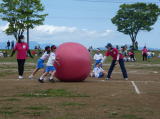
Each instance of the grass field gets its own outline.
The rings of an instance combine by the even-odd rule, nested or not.
[[[37,79],[41,73],[40,71],[32,81],[27,78],[36,64],[36,58],[32,59],[28,59],[25,66],[25,80],[17,80],[17,64],[15,59],[10,57],[6,58],[0,58],[0,119],[160,119],[160,59],[155,57],[149,62],[142,62],[141,60],[140,51],[136,57],[138,62],[125,63],[127,68],[129,76],[129,80],[125,81],[123,80],[119,66],[116,67],[113,73],[113,80],[108,81],[104,81],[104,79],[97,79],[88,77],[84,82],[74,83],[66,83],[58,81],[54,83],[50,83],[47,81],[43,84],[38,83]],[[110,59],[106,62],[105,69],[108,70],[110,61]]]

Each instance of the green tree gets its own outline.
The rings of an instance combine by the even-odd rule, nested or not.
[[[42,25],[44,20],[47,15],[48,14],[41,14],[39,13],[44,11],[44,7],[41,2],[40,0],[2,0],[2,3],[0,5],[0,9],[1,19],[9,23],[9,27],[5,30],[5,33],[8,35],[14,35],[14,36],[17,41],[18,37],[18,36],[22,35],[27,29],[32,29],[36,26],[38,25]]]
[[[160,11],[159,7],[155,4],[137,3],[133,4],[122,4],[119,9],[116,16],[111,19],[112,23],[116,25],[117,27],[117,31],[121,32],[127,35],[129,35],[132,41],[132,45],[135,50],[136,43],[135,45],[137,39],[137,35],[141,30],[150,31],[153,29],[152,26],[153,25],[154,25],[157,20],[159,15],[160,15]]]

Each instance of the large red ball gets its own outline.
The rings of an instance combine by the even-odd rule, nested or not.
[[[56,63],[55,65],[56,69],[56,74],[55,74],[58,79],[62,81],[69,82],[77,82],[82,81],[86,79],[90,72],[91,66],[91,59],[90,54],[86,48],[82,45],[77,43],[64,43],[57,48],[56,53],[57,58],[60,64],[59,67]]]

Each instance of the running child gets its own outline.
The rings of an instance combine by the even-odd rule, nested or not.
[[[46,46],[45,49],[44,54],[37,60],[37,64],[36,68],[29,77],[29,79],[32,79],[37,72],[41,69],[44,69],[45,72],[44,66],[45,67],[44,63],[47,59],[48,61],[50,50],[50,46]]]
[[[96,64],[96,66],[94,68],[92,74],[91,72],[91,77],[101,78],[104,77],[105,73],[106,72],[102,69],[101,64],[102,63],[100,63]]]
[[[50,75],[49,81],[54,82],[54,77],[56,70],[56,68],[54,66],[54,62],[58,63],[58,60],[57,62],[55,53],[56,49],[56,46],[54,45],[52,46],[51,47],[51,52],[48,60],[46,66],[46,70],[45,71],[41,76],[38,81],[41,83],[44,83],[44,79],[49,73]]]

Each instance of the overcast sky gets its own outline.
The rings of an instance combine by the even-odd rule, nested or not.
[[[111,18],[115,16],[117,11],[122,3],[147,2],[152,2],[160,5],[160,1],[159,3],[158,0],[42,0],[43,3],[45,7],[45,13],[49,14],[46,18],[44,25],[39,26],[34,29],[30,31],[30,39],[31,41],[35,41],[39,43],[50,43],[58,45],[65,42],[77,42],[82,44],[88,47],[92,45],[94,47],[103,47],[109,42],[110,42],[116,45],[131,44],[131,40],[130,40],[129,36],[123,34],[116,31],[116,27],[111,22]],[[156,48],[160,48],[160,18],[155,25],[152,27],[154,28],[151,32],[147,32],[143,31],[138,34],[138,38],[137,39],[139,43],[140,46],[144,46],[145,44],[149,47]],[[7,27],[7,23],[5,22],[1,22],[0,25],[0,40],[6,41],[9,40],[14,40],[14,36],[6,36],[2,31]]]

